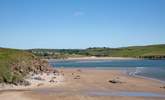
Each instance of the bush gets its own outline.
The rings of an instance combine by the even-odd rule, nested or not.
[[[4,82],[8,83],[12,83],[12,76],[10,71],[7,71],[3,74],[3,78]]]

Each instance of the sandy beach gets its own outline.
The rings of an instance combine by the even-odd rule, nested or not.
[[[124,57],[99,57],[91,56],[89,57],[70,57],[66,59],[69,60],[127,60],[138,59],[138,58]]]
[[[50,84],[36,88],[26,89],[24,90],[18,89],[10,91],[10,90],[5,91],[1,90],[0,95],[0,100],[12,100],[10,99],[19,100],[133,100],[131,99],[138,100],[164,100],[165,98],[165,89],[160,87],[165,86],[165,84],[155,80],[146,79],[142,78],[129,76],[122,72],[118,70],[103,70],[89,69],[85,69],[67,68],[69,69],[64,68],[62,69],[58,69],[61,74],[62,76],[63,74],[63,80],[60,85],[54,85],[50,87]]]

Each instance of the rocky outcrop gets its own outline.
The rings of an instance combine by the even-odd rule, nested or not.
[[[11,67],[13,73],[16,77],[15,81],[14,79],[13,82],[13,83],[17,85],[18,84],[23,85],[27,85],[30,84],[23,79],[26,75],[28,75],[30,73],[36,74],[43,73],[53,73],[51,72],[55,73],[57,72],[54,68],[49,65],[47,61],[36,58],[33,59],[28,61],[26,61],[22,60],[12,64]],[[19,78],[20,77],[21,77],[23,78]]]
[[[30,84],[23,79],[30,73],[36,74],[41,73],[48,73],[53,72],[53,73],[57,72],[54,68],[50,66],[48,62],[45,60],[40,59],[34,55],[28,52],[22,51],[23,50],[9,49],[0,49],[0,83],[5,83],[19,85],[17,84],[26,85]]]

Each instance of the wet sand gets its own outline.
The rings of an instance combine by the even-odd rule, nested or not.
[[[18,100],[164,100],[165,98],[165,88],[159,88],[165,85],[165,84],[158,81],[135,77],[133,77],[129,76],[118,70],[105,70],[85,69],[73,69],[69,68],[67,69],[58,69],[64,76],[63,84],[56,86],[49,88],[51,87],[38,88],[32,89],[29,91],[9,91],[1,92],[0,95],[0,100],[9,100],[13,99]],[[117,81],[117,83],[111,83],[112,79]]]

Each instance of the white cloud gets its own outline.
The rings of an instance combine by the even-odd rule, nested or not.
[[[81,16],[85,14],[85,13],[81,11],[77,11],[72,14],[75,16]]]

